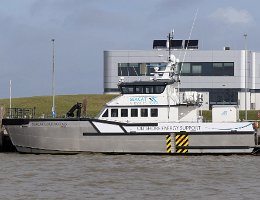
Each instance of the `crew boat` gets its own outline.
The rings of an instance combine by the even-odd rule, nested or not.
[[[155,66],[154,73],[154,77],[149,81],[143,81],[125,82],[123,76],[120,80],[118,86],[121,92],[121,95],[107,103],[101,111],[97,118],[80,118],[81,103],[76,104],[67,114],[67,118],[42,119],[38,118],[28,119],[13,119],[9,118],[3,119],[3,124],[17,150],[23,153],[73,153],[88,152],[111,153],[152,154],[169,154],[174,155],[205,154],[251,154],[259,150],[256,141],[257,135],[251,122],[227,122],[223,123],[215,122],[203,122],[199,113],[199,108],[203,102],[203,98],[202,94],[195,92],[180,92],[179,89],[180,76],[178,68],[179,61],[171,52],[169,47],[169,58],[164,70]],[[170,33],[168,37],[168,43],[173,38]],[[77,112],[76,117],[73,118],[75,110]]]

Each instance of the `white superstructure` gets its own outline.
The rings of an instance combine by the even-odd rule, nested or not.
[[[162,70],[158,67],[155,66],[153,76],[150,81],[145,81],[123,82],[124,78],[120,78],[120,81],[118,85],[121,95],[109,102],[100,114],[98,118],[104,120],[123,122],[150,122],[151,120],[154,122],[198,122],[199,117],[198,106],[202,104],[202,94],[193,91],[180,93],[178,88],[179,86],[179,76],[177,68],[178,66],[178,59],[173,55],[169,48],[169,61],[165,64],[166,68]]]

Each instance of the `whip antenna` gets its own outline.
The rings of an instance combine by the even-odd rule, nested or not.
[[[183,63],[184,63],[186,55],[190,40],[193,30],[197,17],[199,9],[200,8],[197,8],[193,21],[189,35],[188,40],[188,42],[185,48],[185,50],[182,62],[181,63],[179,75],[179,80],[180,80],[180,76],[182,72]],[[178,81],[178,89],[179,87],[179,83],[180,81]]]

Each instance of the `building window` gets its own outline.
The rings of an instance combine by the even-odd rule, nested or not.
[[[153,76],[154,70],[155,67],[159,67],[159,70],[164,70],[166,66],[166,64],[164,63],[118,63],[118,76]]]
[[[219,68],[223,67],[223,63],[213,63],[213,68]]]
[[[145,76],[147,75],[147,67],[145,63],[141,63],[140,66],[140,75]]]
[[[141,110],[141,117],[148,117],[148,109],[144,108],[142,109]]]
[[[131,117],[138,117],[138,109],[131,109]]]
[[[177,71],[180,71],[183,76],[234,76],[234,62],[186,62],[184,63],[179,63]],[[155,66],[156,67],[158,67],[160,71],[166,70],[165,69],[167,64],[163,63],[118,63],[118,76],[153,76]]]
[[[151,117],[158,117],[158,109],[156,108],[152,108],[151,111]]]
[[[128,109],[121,109],[121,117],[128,117]]]
[[[118,117],[118,109],[111,109],[111,117]]]
[[[119,63],[118,66],[118,76],[140,76],[140,65],[137,63]]]
[[[232,62],[227,62],[223,63],[217,62],[219,63],[213,63],[213,70],[212,72],[214,76],[234,76],[234,63]]]
[[[210,106],[215,105],[238,105],[238,90],[236,89],[210,89],[209,92],[209,96]]]
[[[234,76],[234,63],[232,62],[228,62],[230,63],[223,63],[223,67],[224,67],[223,71],[223,75],[228,76]]]
[[[191,63],[183,63],[181,66],[181,73],[184,74],[190,74],[191,73],[190,64]]]
[[[195,75],[200,75],[202,72],[202,65],[193,65],[192,68],[192,74]]]

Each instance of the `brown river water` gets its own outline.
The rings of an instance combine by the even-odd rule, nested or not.
[[[144,155],[114,155],[92,154],[62,155],[36,155],[13,153],[0,153],[0,199],[107,199],[119,200],[124,199],[150,199],[161,200],[174,199],[235,199],[260,199],[260,156],[240,156],[236,155],[228,156],[166,156]]]

